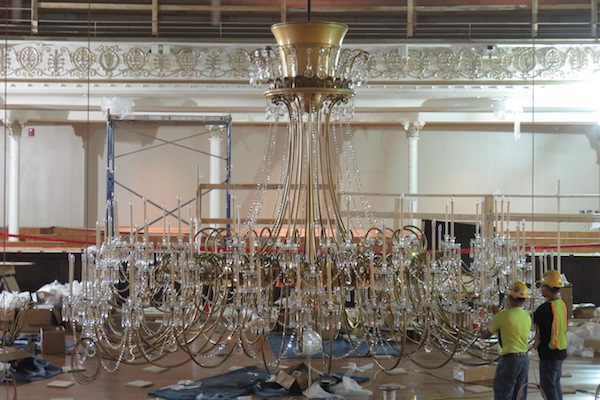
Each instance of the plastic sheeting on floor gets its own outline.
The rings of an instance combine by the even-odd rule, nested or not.
[[[55,365],[43,359],[36,357],[32,357],[19,360],[13,362],[10,369],[11,374],[17,382],[32,382],[53,377],[63,373],[62,368]]]
[[[243,395],[254,394],[262,398],[298,395],[302,392],[299,387],[287,389],[275,382],[270,382],[271,375],[267,370],[254,366],[242,368],[223,374],[199,380],[185,381],[148,393],[149,396],[169,400],[205,400],[232,399]],[[344,374],[322,375],[335,383],[341,382]],[[369,377],[359,377],[351,376],[353,380],[359,383],[368,381]]]
[[[174,385],[149,393],[149,396],[170,400],[194,400],[198,398],[207,399],[230,399],[247,394],[253,393],[253,388],[257,383],[266,381],[271,375],[268,371],[254,366],[246,367],[220,375],[199,380],[192,381],[188,381]]]

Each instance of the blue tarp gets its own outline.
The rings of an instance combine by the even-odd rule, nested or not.
[[[19,360],[13,362],[10,368],[10,371],[12,375],[17,382],[32,382],[53,377],[62,373],[62,368],[55,365],[43,359],[33,356],[32,357]]]
[[[177,384],[151,392],[147,395],[158,398],[169,400],[205,400],[230,399],[249,394],[254,394],[262,398],[296,395],[301,393],[300,387],[293,387],[289,390],[274,382],[265,382],[272,376],[267,370],[253,366],[249,366],[220,375],[199,380],[188,381],[184,384]],[[334,374],[332,375],[324,375],[323,377],[332,379],[334,383],[341,382],[343,374]],[[351,377],[359,383],[369,381],[368,377]]]
[[[24,349],[30,352],[32,356],[28,358],[19,359],[11,362],[10,371],[14,379],[18,382],[31,382],[50,378],[58,375],[62,373],[62,368],[55,365],[43,359],[35,356],[39,353],[39,348],[38,344],[41,336],[37,334],[27,334],[25,335],[19,335],[16,339],[6,340],[7,338],[0,339],[3,341],[11,342],[11,347]]]
[[[253,387],[258,383],[267,380],[271,375],[268,371],[254,366],[250,366],[220,375],[190,382],[186,385],[174,385],[151,392],[148,396],[153,396],[158,398],[172,400],[194,400],[200,396],[204,399],[216,399],[223,398],[229,399],[248,394],[253,393]]]

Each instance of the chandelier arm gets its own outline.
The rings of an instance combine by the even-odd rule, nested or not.
[[[320,224],[330,232],[331,243],[337,244],[339,231],[335,217],[331,213],[331,209],[335,207],[336,199],[336,193],[334,183],[331,179],[331,174],[327,173],[331,166],[328,162],[330,149],[329,144],[328,124],[320,119],[319,124],[321,128],[318,134],[318,153],[321,157],[315,156],[319,165],[318,172],[320,176],[319,191],[320,194],[318,208],[318,220],[322,221]],[[327,115],[324,117],[327,119]]]
[[[390,305],[387,309],[389,312],[392,320],[399,311],[400,313],[400,319],[402,322],[402,326],[399,332],[400,338],[396,336],[395,323],[391,326],[387,325],[393,340],[385,342],[391,347],[396,350],[398,354],[391,366],[387,367],[380,362],[377,354],[372,355],[379,366],[383,369],[389,371],[395,369],[399,365],[402,358],[406,353],[406,341],[408,336],[407,317],[407,309],[395,310]]]
[[[268,372],[274,375],[280,367],[282,357],[277,357],[272,361],[267,361],[268,357],[267,358],[267,353],[272,351],[270,344],[268,341],[268,333],[263,336],[263,341],[261,347],[260,347],[263,365]]]
[[[303,124],[301,114],[296,117],[296,123],[290,125],[292,136],[292,154],[288,169],[288,177],[285,181],[288,188],[287,192],[291,194],[289,197],[286,205],[288,208],[285,213],[288,219],[287,224],[288,227],[286,237],[289,238],[293,236],[297,229],[300,229],[298,225],[301,221],[300,214],[301,207],[300,206],[302,196],[305,190],[302,184],[303,174],[305,174],[303,158],[307,156],[306,147],[304,142],[305,138],[300,134],[301,130],[299,126]],[[301,104],[297,98],[296,103],[295,110],[298,111]]]
[[[70,363],[73,376],[78,383],[85,385],[94,381],[101,373],[101,366],[98,346],[92,338],[82,338],[76,342],[71,353]],[[96,368],[91,370],[93,371],[90,375],[87,368],[82,368],[83,362],[89,358],[96,359]],[[85,354],[86,352],[85,359],[79,358],[78,347],[82,347]],[[90,347],[94,349],[90,351]]]
[[[211,235],[214,230],[214,228],[210,227],[205,227],[207,228],[200,229],[195,233],[194,238],[193,236],[194,241],[199,240],[202,245],[203,241],[205,244],[208,239],[207,238]],[[204,248],[203,249],[201,245],[199,248],[199,252],[201,253],[206,251],[206,247]]]
[[[398,367],[399,366],[402,359],[402,351],[400,351],[400,355],[398,356],[383,355],[373,354],[372,356],[376,363],[382,370],[387,371],[391,371]],[[384,365],[383,361],[383,357],[387,357],[389,359],[391,356],[393,360],[391,365]]]
[[[264,346],[268,344],[266,341],[266,335],[262,333],[256,335],[256,339],[251,339],[247,338],[247,335],[243,329],[240,333],[240,338],[239,345],[246,356],[253,359],[256,359],[260,357],[263,365],[266,365],[265,361],[266,361]],[[256,346],[258,343],[258,347],[257,351],[251,351],[250,346]]]
[[[216,330],[223,316],[223,312],[227,301],[227,290],[223,288],[223,284],[219,283],[224,279],[215,272],[212,285],[205,285],[211,290],[206,294],[207,301],[195,305],[196,312],[195,313],[196,317],[193,318],[190,325],[196,329],[199,334],[203,334],[209,331]],[[205,322],[199,326],[196,325],[200,322],[201,318],[205,318]],[[215,269],[219,265],[216,261],[213,265]]]
[[[435,310],[436,319],[437,324],[436,325],[438,331],[442,333],[441,335],[434,335],[437,339],[439,343],[450,343],[454,347],[450,355],[452,358],[459,350],[459,346],[462,341],[465,332],[455,322],[450,319],[451,315],[456,315],[450,310],[444,311],[444,306],[441,302],[441,296],[439,293],[435,296],[438,304]],[[448,353],[447,349],[440,344],[438,344],[437,348],[441,350],[445,353]]]
[[[280,95],[270,101],[278,103],[280,102],[284,104],[290,117],[288,128],[288,135],[290,138],[290,143],[288,156],[287,171],[286,177],[284,181],[281,199],[287,199],[287,201],[282,201],[276,215],[272,230],[272,234],[274,237],[278,237],[285,218],[286,211],[291,215],[291,211],[286,210],[290,206],[290,200],[289,199],[291,187],[290,177],[294,170],[293,166],[295,161],[297,144],[296,143],[298,135],[296,131],[296,124],[293,123],[294,119],[294,109],[290,101],[282,95]]]
[[[160,364],[155,362],[168,356],[169,352],[164,352],[164,348],[156,348],[150,345],[152,344],[145,340],[141,340],[137,331],[136,333],[136,337],[134,341],[138,350],[138,352],[144,360],[136,361],[125,361],[126,364],[133,365],[142,365],[147,362],[152,364],[158,366],[165,368],[174,368],[182,365],[188,362],[188,359],[170,364]],[[158,355],[155,357],[151,357],[145,350],[147,346],[159,351]]]
[[[116,335],[103,334],[103,330],[101,326],[97,327],[97,328],[95,337],[91,338],[87,337],[82,338],[81,340],[88,339],[92,339],[98,350],[95,355],[98,356],[100,361],[106,370],[110,370],[104,363],[104,357],[115,361],[115,371],[121,362],[127,348],[126,344],[128,343],[127,330],[121,336],[122,339],[118,345],[114,345],[112,339],[116,339]],[[118,355],[114,355],[114,350],[118,350]]]
[[[271,246],[268,243],[269,239],[273,238],[272,237],[272,232],[270,228],[268,227],[263,227],[257,235],[258,241],[257,254],[262,255],[267,253]]]
[[[176,336],[175,338],[179,347],[181,347],[188,355],[192,361],[199,365],[203,365],[197,359],[198,356],[207,357],[211,357],[218,354],[221,355],[221,351],[225,346],[227,342],[223,340],[227,334],[227,330],[223,329],[219,329],[223,326],[219,323],[221,315],[219,316],[212,325],[211,329],[199,331],[197,335],[191,340],[180,341]],[[197,350],[193,350],[188,346],[195,341],[202,336],[201,346]],[[214,332],[220,332],[220,337],[217,333],[217,338],[213,337]],[[206,348],[209,351],[202,351]],[[227,354],[224,358],[228,358]]]
[[[429,369],[436,369],[440,368],[444,366],[451,360],[452,360],[458,349],[458,346],[460,342],[460,330],[458,330],[458,334],[454,342],[454,347],[450,353],[446,353],[445,349],[441,345],[434,343],[437,349],[447,356],[445,360],[434,366],[419,362],[410,357],[413,362],[422,367]],[[429,339],[430,343],[433,339],[443,340],[447,340],[450,335],[437,336],[434,331],[430,331]],[[442,329],[442,325],[437,325],[438,329]],[[448,329],[443,329],[444,332],[448,333]]]
[[[283,217],[285,214],[283,208],[287,203],[289,196],[290,187],[288,186],[288,192],[284,192],[286,188],[284,184],[291,172],[293,153],[295,146],[294,140],[297,139],[292,134],[292,121],[290,117],[285,127],[285,144],[283,151],[284,156],[282,159],[278,182],[278,188],[276,192],[275,205],[272,215],[275,222],[280,221],[275,217],[281,214]],[[279,107],[287,111],[287,115],[291,117],[290,110],[290,104],[283,103],[283,99],[278,102],[284,104]],[[276,151],[273,148],[273,153]]]
[[[269,125],[269,146],[267,146],[259,171],[259,177],[257,185],[257,189],[253,198],[245,225],[248,231],[255,230],[257,220],[262,210],[268,183],[271,181],[273,172],[273,161],[275,157],[275,149],[277,149],[279,125],[279,117],[277,114],[273,123]],[[275,204],[281,204],[279,197],[280,191],[278,188]],[[271,217],[273,218],[278,207],[274,207]],[[284,172],[285,158],[281,170]],[[288,134],[286,138],[289,140]]]
[[[290,118],[290,125],[292,136],[292,156],[290,160],[288,172],[289,179],[286,179],[286,184],[290,185],[290,190],[292,194],[288,201],[289,210],[288,215],[289,220],[288,223],[289,228],[288,235],[298,229],[301,222],[301,208],[302,197],[306,195],[306,188],[303,183],[303,176],[307,173],[305,169],[305,157],[310,157],[307,151],[305,142],[306,138],[302,134],[303,130],[302,107],[302,100],[295,95],[293,103],[293,114],[294,118]],[[306,236],[308,231],[304,230]],[[305,213],[307,212],[304,206]]]
[[[154,350],[158,351],[158,358],[163,353],[165,340],[169,335],[171,330],[170,327],[163,325],[161,331],[155,332],[149,336],[143,336],[139,330],[137,333],[141,338],[138,342],[140,349],[144,349],[148,347]],[[141,350],[142,355],[146,353],[145,350]]]
[[[282,315],[281,311],[278,318],[280,322],[280,329],[282,338],[280,347],[276,356],[277,363],[278,365],[280,360],[285,354],[286,341],[285,339],[289,328],[288,324],[290,323],[289,319],[291,318],[290,307],[290,303],[289,305],[291,295],[290,290],[290,286],[282,286],[281,297],[276,301],[280,301],[279,310],[283,311],[283,321],[280,320]],[[294,334],[290,339],[290,343],[292,338],[296,336]]]
[[[334,186],[336,181],[333,175],[333,164],[331,158],[331,150],[330,146],[332,134],[331,131],[331,110],[340,103],[346,101],[346,95],[338,95],[333,98],[327,106],[328,108],[328,112],[326,112],[326,119],[324,125],[324,140],[326,144],[326,149],[325,153],[326,161],[326,168],[323,169],[326,171],[330,190],[332,205],[335,217],[335,224],[342,241],[347,238],[348,234],[342,218],[339,204],[337,196],[337,191]]]
[[[234,347],[230,347],[232,348],[228,351],[229,352],[223,353],[219,351],[218,356],[218,362],[213,364],[206,363],[202,362],[195,357],[191,357],[191,360],[198,365],[203,368],[215,368],[219,367],[225,363],[233,353]]]
[[[359,349],[360,343],[357,343],[355,338],[365,336],[365,327],[363,323],[360,322],[364,319],[359,315],[358,315],[356,324],[354,324],[350,321],[350,317],[348,314],[348,309],[344,306],[343,306],[341,315],[343,316],[341,319],[341,325],[342,329],[346,332],[347,339],[355,353],[361,355]],[[356,311],[360,314],[361,310]],[[356,289],[355,294],[358,293]],[[353,332],[357,334],[352,335]]]
[[[210,227],[202,231],[207,231],[207,236],[205,242],[204,251],[208,253],[212,252],[217,253],[219,250],[218,243],[221,239],[222,232],[224,232],[224,228],[216,228]]]
[[[416,284],[419,278],[413,273],[408,273],[409,280],[407,280],[409,287],[406,293],[410,302],[412,311],[420,310],[427,312],[425,308],[419,306],[423,303],[421,294],[422,286]],[[413,314],[416,318],[412,318],[412,326],[419,338],[418,340],[410,340],[416,345],[413,352],[406,352],[405,354],[409,356],[423,347],[427,339],[428,331],[428,323],[426,323],[424,328],[418,324],[418,319],[424,315],[417,314]],[[411,262],[411,266],[414,265],[414,258]],[[427,313],[425,316],[426,322],[428,321]],[[407,270],[411,271],[412,267]]]
[[[315,121],[316,114],[315,95],[304,96],[305,104],[308,111],[306,132],[303,139],[306,160],[303,173],[306,184],[304,188],[304,210],[305,215],[304,228],[304,252],[308,265],[315,265],[316,259],[317,246],[315,238],[315,228],[314,224],[318,219],[318,194],[319,196],[318,182],[315,178],[315,174],[318,173],[318,168],[316,156],[318,151],[317,146],[318,138],[316,132],[318,121]]]
[[[190,357],[199,354],[205,355],[209,352],[202,353],[199,349],[196,353],[190,348],[190,344],[192,344],[206,332],[193,329],[194,325],[193,323],[185,326],[177,326],[178,330],[175,330],[176,326],[171,324],[165,333],[168,334],[161,343],[161,352],[164,352],[164,348],[169,344],[176,345],[176,348],[184,351]],[[171,352],[172,348],[168,348],[166,352]]]

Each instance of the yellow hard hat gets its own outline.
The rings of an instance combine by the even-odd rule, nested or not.
[[[547,286],[556,288],[560,288],[564,287],[562,276],[557,271],[553,270],[548,270],[544,276],[539,282],[540,283]]]
[[[519,281],[514,281],[509,287],[507,293],[510,296],[516,298],[522,298],[526,299],[529,298],[529,290],[527,286],[523,282]]]

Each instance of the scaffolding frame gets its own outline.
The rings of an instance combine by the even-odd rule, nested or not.
[[[232,119],[231,114],[203,115],[195,113],[177,114],[146,113],[142,114],[131,113],[120,115],[111,115],[110,110],[107,114],[106,136],[107,146],[106,169],[106,202],[107,206],[105,218],[106,222],[105,229],[109,228],[109,218],[114,212],[115,185],[119,186],[141,199],[145,197],[115,179],[115,159],[119,156],[115,156],[115,149],[116,131],[120,123],[155,123],[163,125],[179,125],[186,124],[201,125],[225,125],[226,139],[226,153],[225,157],[218,156],[198,150],[199,153],[210,157],[217,157],[226,161],[226,170],[225,179],[221,184],[229,184],[231,179],[231,131]],[[226,218],[231,218],[231,191],[226,189]],[[148,222],[148,227],[169,216],[175,217],[175,210],[166,210],[166,214]],[[189,200],[183,202],[183,207],[196,201],[196,195]],[[160,209],[159,205],[146,197],[147,202]],[[167,145],[176,145],[176,141],[163,141]],[[209,189],[200,195],[203,196],[216,189]],[[150,149],[142,149],[126,155],[130,155]],[[110,228],[114,233],[114,217]]]

